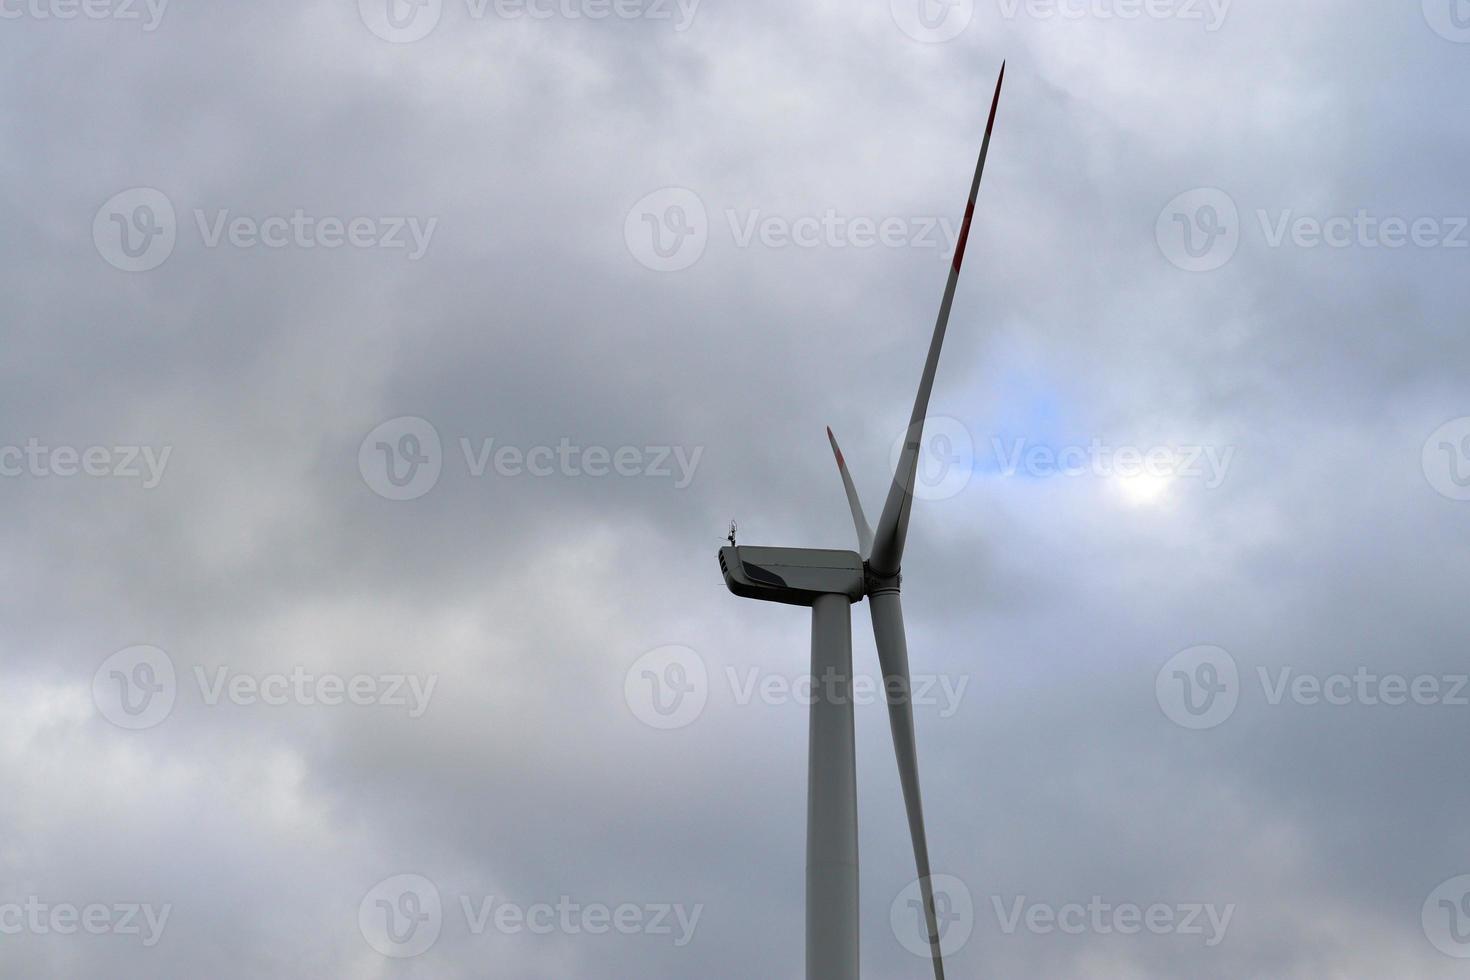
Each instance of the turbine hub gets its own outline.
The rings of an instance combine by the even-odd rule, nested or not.
[[[884,575],[877,572],[871,567],[870,563],[865,560],[863,564],[865,595],[872,595],[890,593],[896,594],[900,592],[902,579],[901,572],[896,572],[891,575]]]

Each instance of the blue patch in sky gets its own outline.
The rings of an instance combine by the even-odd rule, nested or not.
[[[1027,474],[1024,466],[1018,466],[1026,454],[1040,448],[1050,450],[1053,454],[1068,446],[1086,445],[1091,437],[1080,430],[1081,413],[1066,393],[1039,374],[1012,372],[997,380],[999,389],[979,396],[989,403],[989,410],[968,420],[975,442],[973,471],[978,475],[1036,479],[1046,477]]]

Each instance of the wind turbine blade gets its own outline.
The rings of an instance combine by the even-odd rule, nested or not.
[[[830,427],[826,429],[843,483],[858,538],[861,557],[866,559],[872,550],[873,533],[867,521],[843,454]]]
[[[884,589],[869,596],[876,647],[880,660],[889,707],[890,723],[920,886],[925,923],[936,980],[944,980],[944,974],[919,781],[916,743],[913,720],[911,686],[901,601],[898,589]]]
[[[871,556],[871,565],[880,575],[893,575],[899,571],[908,527],[913,487],[921,445],[923,427],[965,250],[994,126],[1005,70],[1003,63],[995,91],[961,230],[902,451],[877,529]]]

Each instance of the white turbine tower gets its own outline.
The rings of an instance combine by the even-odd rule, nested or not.
[[[814,695],[810,711],[806,894],[806,977],[810,980],[856,980],[859,976],[858,856],[850,604],[868,598],[889,708],[890,722],[921,890],[928,940],[936,980],[944,977],[919,782],[906,639],[900,600],[900,573],[924,423],[993,130],[1005,70],[1003,65],[998,79],[955,253],[902,450],[876,532],[870,529],[836,439],[828,432],[857,532],[861,552],[736,546],[723,547],[718,556],[728,588],[737,596],[812,607],[811,671]]]

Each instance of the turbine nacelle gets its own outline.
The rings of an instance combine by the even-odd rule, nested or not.
[[[853,602],[861,601],[865,593],[864,560],[854,551],[741,546],[720,548],[719,561],[727,586],[732,593],[740,597],[810,607],[822,595],[845,595]]]

